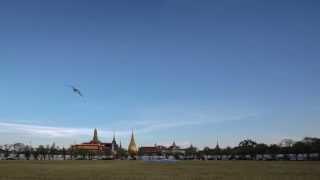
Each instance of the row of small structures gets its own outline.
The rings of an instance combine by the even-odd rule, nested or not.
[[[55,144],[33,148],[30,146],[26,146],[21,143],[17,143],[13,145],[8,145],[0,146],[0,160],[16,160],[20,159],[35,160],[82,160],[86,159],[91,160],[124,159],[142,159],[146,160],[159,159],[170,159],[191,160],[195,159],[208,160],[320,160],[320,139],[307,137],[301,141],[295,142],[289,139],[285,139],[278,145],[268,145],[261,143],[259,144],[249,139],[244,140],[239,143],[239,146],[232,148],[220,148],[218,142],[215,148],[206,147],[202,150],[199,150],[195,147],[191,145],[187,148],[180,148],[174,141],[170,147],[159,145],[138,147],[135,142],[134,134],[132,133],[130,142],[127,150],[122,148],[121,141],[118,146],[114,135],[112,142],[108,143],[102,142],[99,140],[97,131],[95,128],[93,137],[91,141],[80,144],[73,145],[69,148],[58,148]]]

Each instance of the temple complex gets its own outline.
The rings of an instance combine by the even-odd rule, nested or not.
[[[114,156],[117,155],[118,148],[119,148],[117,143],[115,139],[115,134],[111,143],[105,143],[100,141],[98,137],[98,134],[97,129],[94,129],[94,134],[92,140],[89,142],[84,142],[86,143],[72,145],[72,149],[74,150],[83,151],[87,151],[93,153],[99,154],[110,155]]]
[[[167,154],[168,156],[168,154],[172,155],[177,154],[185,154],[185,149],[182,148],[176,145],[175,141],[173,141],[172,145],[168,147],[160,145],[148,146],[143,146],[139,148],[139,154],[143,155],[152,156],[159,155],[159,156]]]

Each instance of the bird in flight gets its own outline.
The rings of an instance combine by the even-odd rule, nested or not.
[[[70,85],[69,87],[71,87],[74,93],[78,94],[79,96],[83,97],[83,96],[80,90],[75,87]]]

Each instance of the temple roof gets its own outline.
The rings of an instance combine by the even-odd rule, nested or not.
[[[95,127],[94,131],[94,135],[92,141],[90,141],[90,143],[95,144],[101,143],[98,138],[97,130]]]

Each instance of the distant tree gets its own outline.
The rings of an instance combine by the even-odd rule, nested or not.
[[[54,142],[53,142],[48,151],[49,157],[49,159],[54,160],[54,156],[58,153],[58,150]]]
[[[39,145],[37,149],[38,153],[40,156],[40,160],[46,160],[46,150],[44,146],[43,145]]]
[[[255,147],[257,143],[254,141],[250,139],[246,139],[244,140],[239,143],[239,147],[240,155],[241,155],[243,159],[245,159],[244,155],[250,155],[251,158],[255,157],[256,153],[255,155]]]
[[[165,154],[167,160],[169,157],[175,156],[173,155],[175,154],[171,151],[166,151]]]
[[[216,156],[217,160],[221,160],[221,150],[218,144],[213,150],[212,148],[212,154]]]
[[[38,160],[39,154],[39,153],[38,149],[34,148],[31,147],[31,152],[33,156],[34,160]]]
[[[86,159],[88,156],[89,155],[89,151],[83,149],[79,149],[81,150],[78,150],[79,154],[82,158],[82,159]]]
[[[27,160],[31,160],[30,159],[32,153],[31,150],[32,150],[30,146],[27,145],[27,147],[26,145],[23,151],[24,155]]]
[[[208,147],[204,147],[203,152],[203,156],[204,154],[205,159],[208,159],[208,157],[211,153],[211,149]]]
[[[61,155],[62,153],[63,160],[67,160],[66,159],[67,150],[63,147],[61,150]]]
[[[164,155],[161,151],[157,151],[156,154],[158,156],[163,156]]]
[[[221,152],[222,154],[227,156],[228,158],[232,158],[230,157],[232,154],[232,148],[231,147],[227,147],[221,150],[223,151]]]
[[[302,142],[312,144],[320,140],[319,138],[311,137],[305,137],[302,141]]]
[[[254,147],[257,143],[254,141],[250,139],[246,139],[244,140],[239,143],[239,147]]]
[[[125,149],[121,148],[119,148],[118,153],[119,158],[122,159],[127,159],[128,157],[128,153]]]
[[[292,147],[293,152],[296,156],[296,160],[297,159],[299,154],[309,154],[309,149],[310,149],[308,145],[307,143],[306,145],[306,143],[302,141],[297,141],[299,142],[294,143]]]
[[[320,160],[320,138],[313,138],[307,137],[307,139],[304,139],[310,142],[311,146],[311,153],[317,153],[318,155],[318,160]]]
[[[297,158],[299,154],[303,154],[305,150],[305,143],[301,142],[303,141],[299,141],[295,143],[294,143],[292,147],[293,153],[296,155],[296,159]]]
[[[237,155],[238,157],[240,155],[242,159],[241,151],[239,147],[240,146],[235,146],[237,147],[233,147],[231,152],[231,156],[230,159],[237,159]]]
[[[318,138],[310,137],[306,137],[301,141],[305,144],[305,148],[304,151],[307,155],[307,159],[309,160],[310,158],[310,154],[313,153],[320,153],[320,139]],[[320,155],[320,154],[318,155],[319,157]]]
[[[277,144],[273,144],[269,146],[268,151],[271,155],[272,159],[275,160],[276,159],[276,155],[280,153],[280,148]]]
[[[47,157],[50,161],[50,146],[48,143],[44,148],[44,153],[45,157]]]
[[[186,148],[185,151],[186,156],[191,157],[193,160],[197,155],[197,148],[192,146],[191,144],[190,147]]]
[[[291,139],[285,138],[287,139],[283,139],[280,143],[279,146],[282,147],[292,147],[295,142]]]
[[[150,155],[148,153],[143,150],[143,148],[139,147],[138,152],[138,156]]]
[[[69,152],[72,160],[76,158],[77,154],[76,150],[77,152],[76,147],[75,149],[72,145],[71,147],[69,147],[67,151]]]
[[[289,160],[289,154],[293,153],[292,151],[292,147],[295,142],[291,139],[284,139],[279,143],[280,149],[280,153],[283,154],[285,159],[288,160]]]
[[[5,144],[3,147],[4,153],[4,157],[7,158],[11,155],[10,154],[13,150],[13,145],[11,144]]]
[[[181,159],[181,156],[185,155],[181,152],[175,152],[173,155],[175,159],[179,159],[177,160]]]
[[[268,146],[266,144],[260,143],[261,144],[257,144],[255,147],[255,154],[257,155],[258,154],[262,155],[266,154],[268,150]],[[256,158],[257,160],[257,157]]]
[[[22,143],[17,143],[13,144],[13,150],[16,156],[16,158],[18,158],[19,160],[21,153],[22,155],[25,147],[26,146]]]

